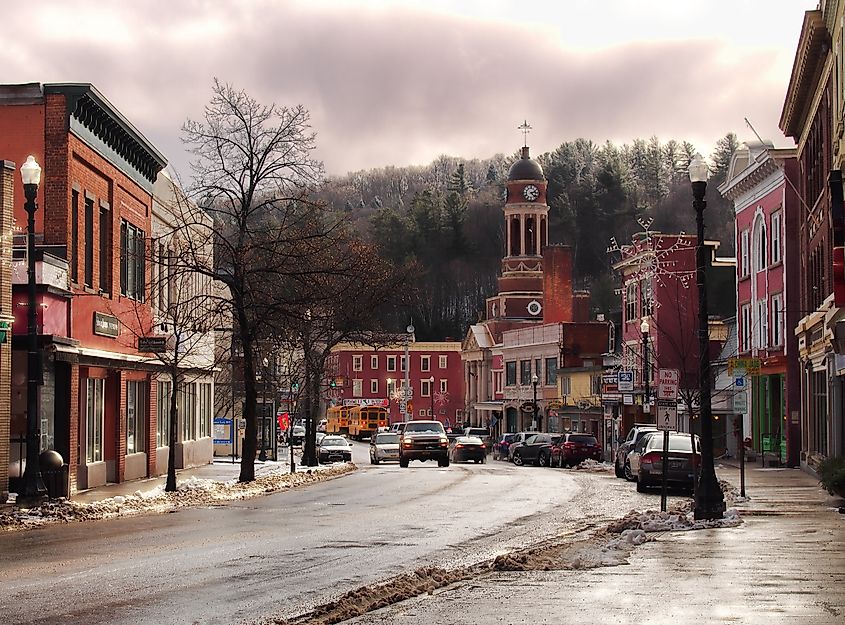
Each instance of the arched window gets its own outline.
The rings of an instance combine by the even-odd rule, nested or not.
[[[753,232],[753,269],[755,273],[762,271],[767,267],[767,247],[765,222],[761,214],[756,217]]]

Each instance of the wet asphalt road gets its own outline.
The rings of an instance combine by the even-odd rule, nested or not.
[[[351,589],[425,565],[451,566],[476,562],[548,538],[607,522],[631,510],[659,506],[658,496],[637,494],[633,486],[606,473],[594,474],[561,469],[516,467],[500,461],[438,468],[434,462],[413,462],[408,470],[392,465],[369,466],[366,444],[355,444],[355,459],[361,470],[343,477],[296,490],[211,508],[184,510],[177,513],[55,526],[0,536],[0,614],[12,617],[8,623],[120,623],[245,623],[267,616],[293,616]]]

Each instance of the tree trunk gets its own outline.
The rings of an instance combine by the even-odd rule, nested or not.
[[[242,446],[242,453],[240,474],[238,480],[240,482],[250,482],[255,480],[255,462],[257,447],[257,392],[255,378],[253,341],[250,335],[245,312],[242,307],[237,307],[237,313],[239,324],[241,345],[243,353],[244,402],[243,416],[245,420],[245,434]]]
[[[304,445],[303,456],[301,463],[306,466],[316,466],[318,462],[316,451],[316,432],[315,423],[313,418],[314,396],[314,380],[319,380],[319,375],[315,372],[310,351],[310,344],[306,348],[305,394],[305,421],[306,433]]]
[[[169,434],[168,464],[165,491],[170,492],[176,491],[175,447],[177,442],[178,426],[177,391],[180,379],[177,367],[171,373],[172,387],[169,402]]]

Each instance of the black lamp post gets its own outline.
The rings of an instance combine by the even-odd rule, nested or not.
[[[540,430],[540,422],[539,411],[537,401],[537,387],[539,379],[535,372],[532,376],[531,380],[533,388],[533,411],[535,426],[538,431]]]
[[[387,380],[387,389],[388,409],[387,422],[388,428],[391,424],[392,406],[392,388],[393,379],[389,377]]]
[[[433,375],[429,379],[430,402],[432,419],[436,419],[435,415],[434,404],[434,385],[435,379]]]
[[[642,336],[642,344],[643,364],[642,373],[644,385],[643,408],[643,413],[650,412],[649,398],[650,396],[649,353],[648,344],[650,328],[647,318],[643,317],[640,328]]]
[[[696,492],[694,514],[695,519],[715,519],[722,518],[725,508],[725,502],[715,474],[713,451],[713,435],[710,378],[709,333],[707,299],[705,279],[706,255],[703,214],[706,204],[705,197],[708,169],[700,154],[696,154],[689,165],[689,173],[693,194],[693,204],[696,214],[697,236],[696,259],[696,273],[698,292],[699,383],[701,428],[702,465]]]
[[[24,208],[27,214],[28,307],[27,311],[28,331],[27,388],[27,401],[26,464],[23,478],[22,499],[39,499],[46,495],[46,490],[40,473],[39,458],[40,449],[38,403],[38,388],[40,384],[40,368],[39,364],[36,301],[35,218],[37,207],[36,199],[42,169],[30,154],[20,169],[24,189],[25,201]]]

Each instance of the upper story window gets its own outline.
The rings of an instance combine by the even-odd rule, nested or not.
[[[625,310],[626,315],[625,320],[630,323],[634,321],[638,318],[636,307],[637,304],[636,281],[629,281],[626,287]]]
[[[783,306],[783,295],[779,293],[772,296],[771,301],[771,345],[781,347],[783,340],[783,324],[782,320]]]
[[[397,363],[396,356],[388,356],[386,357],[387,363],[387,371],[392,371],[390,372],[396,371]]]
[[[371,355],[371,369],[376,370],[378,369],[378,356],[376,355]]]
[[[746,229],[741,232],[740,241],[740,276],[745,277],[749,275],[749,231]]]
[[[751,306],[746,304],[742,306],[741,310],[740,327],[740,352],[748,352],[751,348]]]
[[[647,277],[640,282],[641,306],[642,316],[651,316],[653,313],[654,304],[653,300],[652,277]]]
[[[782,228],[783,213],[782,209],[772,213],[771,220],[771,263],[773,264],[782,261],[782,248],[781,244],[782,236],[781,232]]]
[[[121,295],[140,301],[144,301],[145,277],[145,236],[142,230],[122,219],[120,235],[120,267]]]
[[[517,365],[516,361],[508,361],[505,365],[505,386],[515,386],[517,382]]]
[[[520,384],[527,385],[531,383],[532,373],[532,364],[531,360],[521,360],[520,363]]]
[[[767,267],[767,248],[765,222],[759,215],[754,224],[754,265],[753,269],[755,273],[762,271]]]
[[[448,362],[448,356],[446,355],[441,355],[438,357],[439,361],[439,369],[443,369],[447,368]]]
[[[353,371],[357,372],[362,371],[362,363],[363,359],[362,355],[353,355]]]
[[[421,355],[421,371],[429,372],[431,368],[431,359],[430,355]]]

